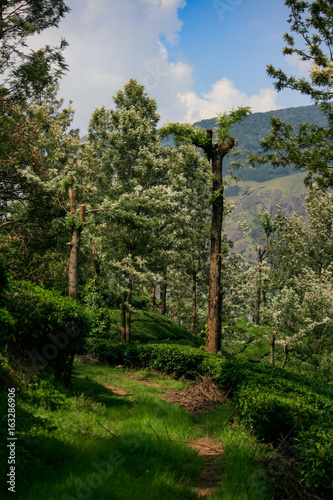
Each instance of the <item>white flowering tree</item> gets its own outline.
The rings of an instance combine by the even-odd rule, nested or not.
[[[130,80],[114,97],[115,109],[108,110],[102,108],[94,112],[89,126],[88,143],[84,146],[81,156],[82,161],[90,172],[96,187],[95,198],[101,202],[101,207],[105,212],[96,213],[95,219],[98,235],[103,241],[103,251],[102,266],[104,275],[108,280],[116,278],[121,310],[121,333],[129,344],[131,336],[131,319],[133,287],[135,283],[148,286],[155,279],[153,273],[156,267],[156,255],[162,260],[162,252],[167,246],[163,234],[172,232],[170,227],[176,203],[171,189],[166,180],[167,163],[162,150],[157,130],[159,116],[156,112],[156,103],[135,80]]]

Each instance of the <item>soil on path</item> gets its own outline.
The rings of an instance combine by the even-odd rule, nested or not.
[[[176,404],[180,406],[190,413],[195,414],[208,413],[214,410],[226,400],[227,395],[220,391],[215,385],[210,377],[206,377],[189,384],[184,391],[168,391],[163,397],[163,399]],[[208,497],[218,491],[220,487],[222,479],[221,474],[220,460],[223,453],[223,447],[219,440],[206,437],[201,437],[194,441],[189,441],[188,445],[197,451],[198,455],[203,461],[202,468],[194,489],[199,496],[204,497]],[[147,378],[142,378],[131,376],[132,379],[150,386],[161,387],[163,384],[159,382],[154,382]],[[110,389],[116,394],[126,396],[132,394],[120,388],[112,386],[104,386]]]

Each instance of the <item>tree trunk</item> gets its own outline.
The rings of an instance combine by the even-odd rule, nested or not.
[[[262,290],[262,303],[265,308],[266,305],[266,291],[264,290]]]
[[[155,312],[156,302],[156,288],[155,284],[152,288],[151,297],[151,308],[152,312]]]
[[[120,329],[121,335],[125,343],[126,339],[126,319],[125,300],[125,295],[124,297],[120,304]]]
[[[284,368],[286,364],[290,361],[291,357],[290,359],[288,356],[289,353],[292,349],[289,344],[289,342],[288,340],[284,346],[284,358],[282,363],[281,368]]]
[[[256,301],[255,306],[255,325],[259,325],[260,317],[259,313],[260,309],[261,293],[261,284],[259,283],[257,287]]]
[[[208,333],[205,347],[207,352],[216,353],[221,349],[221,332],[222,324],[221,320],[222,306],[221,279],[221,242],[224,200],[223,194],[224,190],[222,174],[222,162],[224,157],[227,153],[234,145],[234,139],[230,137],[225,145],[223,140],[218,144],[212,145],[212,131],[207,129],[207,134],[210,140],[210,145],[205,150],[212,162],[212,172],[214,177],[212,197],[213,201],[211,235],[210,268],[208,308]]]
[[[77,299],[78,289],[78,268],[79,258],[80,236],[82,229],[75,224],[77,217],[76,204],[77,206],[76,193],[76,187],[73,191],[72,186],[72,176],[70,176],[70,185],[68,189],[70,204],[70,213],[73,218],[74,222],[72,226],[72,231],[70,243],[69,270],[69,297],[75,300]],[[79,217],[81,222],[84,222],[86,209],[85,205],[81,205]]]
[[[274,366],[274,351],[275,347],[276,333],[277,332],[273,331],[272,337],[271,341],[267,335],[267,341],[269,342],[270,346],[270,365],[273,366]]]
[[[127,305],[126,324],[126,344],[130,344],[131,340],[131,316],[132,296],[133,284],[132,275],[129,279],[129,284],[127,300],[128,306]]]
[[[167,289],[167,285],[166,281],[164,281],[161,288],[162,292],[161,293],[161,314],[164,315],[166,314],[166,301]]]
[[[99,276],[100,272],[100,268],[99,264],[98,257],[96,249],[96,245],[97,244],[93,243],[92,238],[90,238],[90,245],[92,253],[94,266],[94,275],[95,277]]]
[[[194,270],[192,276],[192,313],[191,332],[193,334],[195,334],[196,318],[196,309],[197,281],[197,274]]]

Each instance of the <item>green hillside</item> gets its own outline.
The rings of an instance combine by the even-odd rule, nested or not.
[[[234,242],[234,250],[245,254],[248,259],[255,258],[255,246],[260,243],[263,236],[258,214],[265,209],[269,211],[271,215],[276,215],[276,205],[280,206],[282,210],[282,214],[289,216],[294,212],[300,215],[305,215],[305,198],[307,190],[304,184],[305,173],[301,172],[295,174],[277,178],[262,183],[251,181],[241,181],[236,185],[226,189],[226,197],[227,201],[231,201],[235,204],[235,208],[225,221],[225,230],[229,239]],[[245,220],[251,232],[250,237],[251,245],[244,239],[242,231],[238,227],[239,222],[244,222]]]
[[[270,111],[263,113],[262,112],[249,115],[241,122],[235,124],[232,129],[232,135],[237,140],[238,148],[242,151],[247,150],[252,152],[256,150],[260,147],[260,140],[267,136],[270,130],[270,120],[273,116],[277,116],[287,123],[292,125],[296,130],[301,123],[309,123],[324,127],[327,125],[326,119],[317,106],[303,106]],[[248,181],[262,182],[279,177],[296,174],[297,170],[292,166],[280,169],[267,165],[256,166],[255,168],[250,168],[245,158],[243,158],[244,166],[236,173],[241,180]],[[216,118],[210,118],[192,124],[204,129],[214,129]],[[169,137],[163,140],[164,145],[169,147],[173,145],[172,139]],[[227,172],[228,156],[224,163],[225,175]]]

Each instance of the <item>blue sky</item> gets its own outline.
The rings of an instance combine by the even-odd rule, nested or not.
[[[32,39],[30,44],[34,49],[47,43],[55,46],[63,36],[70,44],[65,54],[70,71],[61,79],[60,96],[73,101],[73,106],[76,111],[74,125],[85,134],[92,111],[104,105],[108,108],[113,106],[112,96],[132,77],[144,84],[149,95],[156,99],[162,123],[166,121],[193,122],[242,105],[250,105],[253,112],[310,104],[310,100],[290,91],[275,92],[272,78],[266,76],[266,66],[269,62],[296,76],[306,75],[309,69],[307,65],[293,57],[282,57],[283,35],[288,29],[288,9],[281,0],[68,0],[72,11],[62,20],[58,29],[51,29]]]

